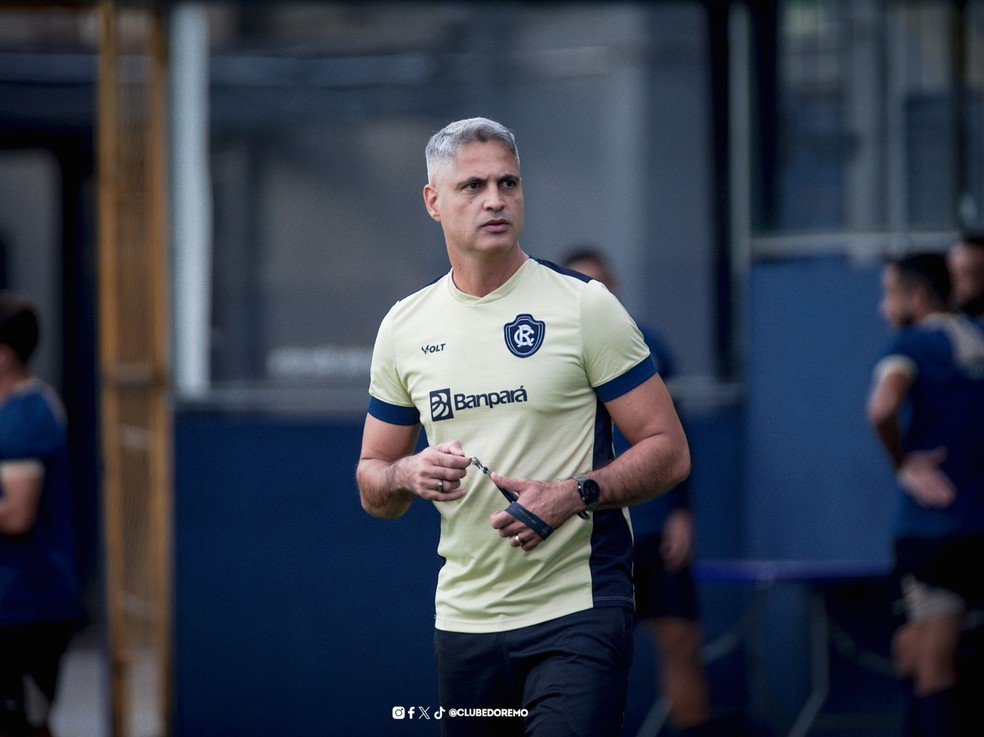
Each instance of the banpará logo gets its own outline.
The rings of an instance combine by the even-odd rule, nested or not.
[[[452,393],[450,388],[431,391],[430,396],[431,417],[434,422],[453,418],[456,411],[469,410],[484,407],[491,409],[503,404],[510,404],[530,401],[526,388],[522,385],[516,389],[509,389],[476,394],[458,393]]]
[[[436,390],[430,392],[430,401],[431,417],[434,422],[450,419],[454,417],[451,401],[451,391],[449,387],[444,389]]]
[[[511,322],[504,326],[504,334],[506,345],[512,354],[521,358],[526,358],[537,352],[542,345],[545,333],[545,322],[536,320],[531,314],[520,314]]]

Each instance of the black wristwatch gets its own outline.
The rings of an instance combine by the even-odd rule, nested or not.
[[[585,511],[593,511],[599,502],[601,491],[600,487],[597,482],[592,479],[585,476],[579,476],[574,478],[578,486],[578,492],[581,499],[585,505]]]

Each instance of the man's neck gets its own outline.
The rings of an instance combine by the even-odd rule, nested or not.
[[[519,270],[529,257],[518,246],[505,257],[491,257],[484,259],[452,259],[452,275],[455,285],[461,292],[476,297],[483,297],[501,287]]]
[[[18,369],[0,372],[0,400],[5,399],[15,390],[20,386],[31,380],[33,376],[30,371]]]

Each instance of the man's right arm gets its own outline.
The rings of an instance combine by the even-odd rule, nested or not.
[[[899,426],[899,418],[905,398],[912,384],[912,373],[900,367],[888,366],[878,371],[875,382],[868,399],[868,418],[883,446],[891,458],[894,467],[898,469],[902,462],[901,433]]]
[[[912,374],[905,364],[889,361],[877,372],[876,380],[868,400],[868,417],[880,440],[890,457],[896,470],[896,478],[901,487],[920,504],[927,507],[945,508],[952,504],[956,495],[956,488],[939,466],[946,457],[946,448],[938,448],[926,451],[914,451],[904,454],[902,450],[900,417],[904,401],[912,385]]]
[[[465,493],[460,483],[469,464],[457,440],[430,447],[412,455],[421,426],[390,424],[367,414],[364,430],[362,449],[356,474],[362,505],[365,511],[374,516],[390,519],[404,515],[415,496],[436,501],[450,501],[461,498]]]
[[[36,460],[0,462],[0,483],[3,489],[0,495],[0,534],[19,535],[27,533],[35,524],[44,476],[44,468],[41,462]]]

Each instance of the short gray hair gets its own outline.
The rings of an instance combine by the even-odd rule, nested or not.
[[[466,144],[474,142],[497,142],[507,147],[515,157],[518,165],[520,160],[514,134],[502,124],[487,118],[477,117],[452,122],[431,137],[425,149],[428,180],[432,181],[436,170],[442,166],[453,163],[457,155]]]

